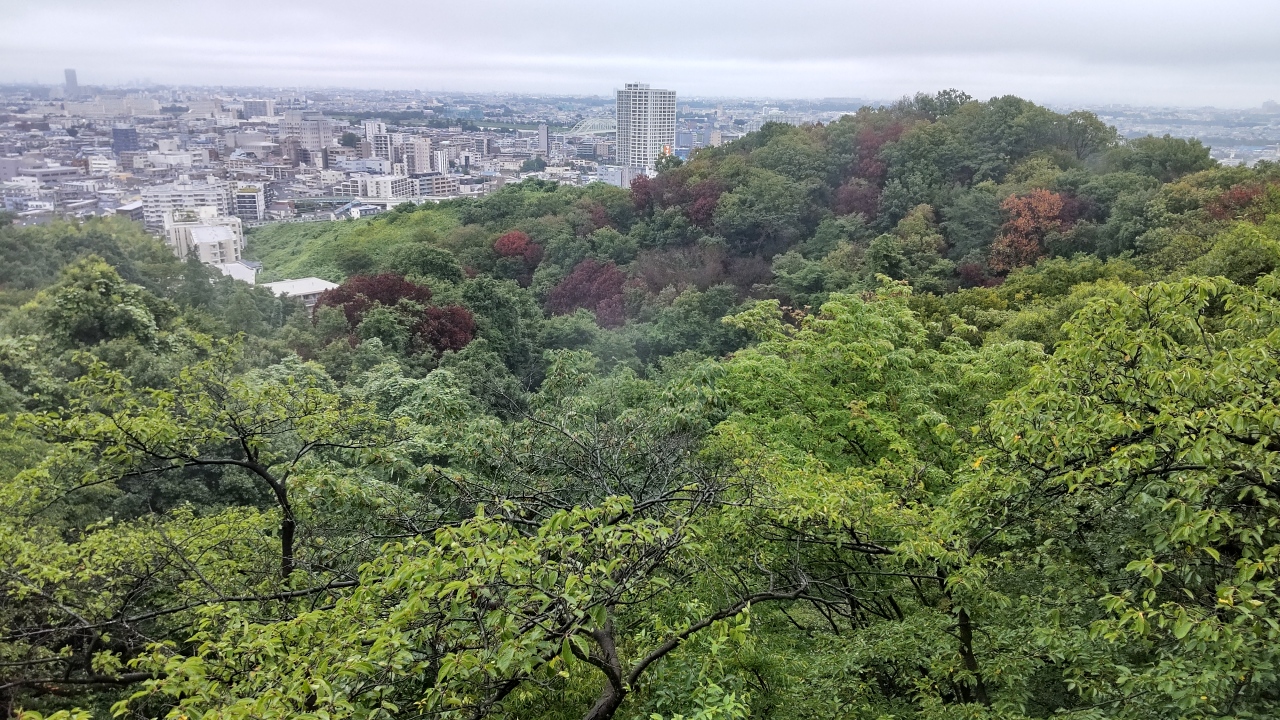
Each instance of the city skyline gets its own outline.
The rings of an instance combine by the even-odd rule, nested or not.
[[[164,84],[336,87],[602,95],[617,87],[617,78],[644,77],[657,86],[681,88],[683,96],[892,98],[954,86],[980,98],[1011,93],[1049,103],[1253,107],[1280,94],[1273,79],[1280,71],[1280,51],[1267,35],[1280,19],[1280,5],[1253,0],[1211,4],[1202,1],[1108,3],[1092,0],[1057,9],[1032,8],[1006,1],[958,4],[931,0],[854,6],[811,0],[776,7],[709,2],[690,7],[661,0],[637,7],[604,7],[566,0],[537,7],[501,2],[486,6],[485,16],[499,22],[477,23],[471,7],[390,2],[381,8],[402,27],[431,27],[433,32],[403,36],[387,32],[385,24],[342,22],[353,11],[339,3],[277,3],[241,11],[138,0],[104,4],[69,0],[37,3],[11,0],[0,36],[0,81],[56,84],[63,68],[79,68],[81,85],[114,85],[141,78]],[[259,39],[254,28],[273,28]]]

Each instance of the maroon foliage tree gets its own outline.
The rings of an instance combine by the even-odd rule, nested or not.
[[[1060,193],[1063,205],[1062,209],[1059,213],[1059,218],[1064,228],[1069,228],[1082,219],[1093,218],[1097,215],[1097,207],[1089,198],[1067,193]]]
[[[622,324],[622,292],[627,276],[611,262],[602,263],[592,259],[584,259],[549,293],[547,303],[549,311],[557,315],[568,314],[581,307],[597,313],[597,321],[604,327],[606,322]]]
[[[693,224],[705,230],[709,230],[713,223],[713,216],[719,200],[724,191],[724,187],[716,179],[706,179],[689,188],[688,192],[690,199],[685,211],[687,216]]]
[[[493,248],[496,254],[502,257],[520,257],[531,270],[541,261],[543,254],[542,246],[532,241],[528,235],[518,230],[513,230],[499,237],[494,243]]]
[[[1278,192],[1276,183],[1269,186],[1260,184],[1248,185],[1236,184],[1213,199],[1206,207],[1211,217],[1218,220],[1230,220],[1241,219],[1260,224],[1265,220],[1267,215],[1275,212]]]
[[[637,212],[644,213],[649,213],[654,209],[655,201],[653,181],[646,176],[641,176],[634,179],[630,186],[630,190],[634,206]]]
[[[400,275],[392,273],[374,275],[355,275],[338,287],[321,293],[317,300],[316,308],[329,306],[342,308],[351,328],[358,326],[366,312],[376,303],[386,307],[394,307],[402,300],[409,300],[424,306],[429,305],[432,295],[428,287],[410,282]]]
[[[605,227],[612,227],[613,223],[612,219],[609,215],[607,209],[599,203],[592,202],[589,211],[589,216],[592,227],[592,231]]]
[[[621,327],[625,322],[625,316],[623,298],[619,296],[608,298],[599,302],[595,309],[597,324],[602,327],[609,328]]]
[[[473,315],[467,310],[459,306],[427,307],[413,327],[413,344],[415,352],[424,352],[429,348],[438,354],[446,350],[457,351],[463,349],[474,337],[476,328]]]
[[[853,213],[861,213],[868,221],[877,218],[880,194],[880,189],[863,178],[853,178],[837,189],[833,205],[833,209],[837,215],[847,215]]]
[[[511,257],[522,256],[527,250],[532,241],[526,233],[518,230],[512,230],[502,235],[494,241],[493,246],[495,253],[502,257]]]
[[[887,166],[880,156],[880,152],[884,145],[899,140],[905,129],[901,123],[895,122],[883,128],[868,126],[863,127],[856,136],[857,148],[857,155],[854,162],[854,174],[878,186],[884,182]]]
[[[428,287],[411,282],[397,274],[386,273],[372,276],[354,276],[338,287],[320,294],[315,307],[341,307],[351,330],[351,342],[356,343],[356,331],[368,311],[376,306],[394,309],[412,330],[412,351],[416,353],[431,351],[438,353],[448,350],[459,350],[466,346],[475,335],[474,319],[470,312],[459,306],[435,307],[429,305],[432,295]]]

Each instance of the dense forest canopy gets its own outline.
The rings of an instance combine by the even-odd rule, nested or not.
[[[111,218],[0,230],[0,703],[22,717],[586,719],[993,718],[1266,718],[1280,714],[1280,166],[1218,168],[1200,143],[1165,137],[1124,141],[1090,113],[1059,114],[1012,96],[981,102],[952,90],[810,126],[773,125],[621,188],[523,181],[482,199],[403,207],[368,219],[255,228],[248,248],[271,279],[315,274],[339,282],[313,309],[175,258],[137,225]]]

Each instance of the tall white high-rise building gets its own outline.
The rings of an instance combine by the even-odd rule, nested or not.
[[[673,90],[651,89],[647,83],[627,83],[622,90],[616,91],[617,155],[620,166],[653,170],[658,157],[675,145],[676,94]]]

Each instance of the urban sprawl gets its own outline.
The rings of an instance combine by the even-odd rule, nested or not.
[[[864,105],[856,98],[780,103],[691,99],[678,103],[675,91],[630,82],[607,98],[335,90],[307,92],[191,89],[117,90],[79,86],[75,71],[67,69],[62,87],[0,87],[0,191],[4,209],[21,224],[45,223],[53,218],[116,214],[134,219],[162,238],[179,258],[195,257],[231,276],[253,283],[258,265],[243,257],[246,229],[267,223],[333,220],[370,216],[402,204],[484,196],[505,184],[531,178],[572,185],[600,182],[627,187],[635,177],[653,174],[665,155],[684,158],[698,148],[721,145],[771,122],[798,124],[830,120]],[[1230,134],[1241,142],[1214,151],[1227,164],[1280,157],[1280,109],[1269,103],[1243,121],[1211,109],[1185,112],[1106,108],[1099,114],[1122,131]],[[311,299],[332,284],[312,277],[271,284],[276,292]]]

